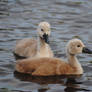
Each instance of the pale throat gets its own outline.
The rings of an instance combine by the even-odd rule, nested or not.
[[[48,44],[40,37],[38,37],[37,48],[38,51],[41,52],[45,53],[48,52]]]

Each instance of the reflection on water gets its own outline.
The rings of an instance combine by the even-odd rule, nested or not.
[[[81,85],[82,84],[81,80],[77,81],[76,79],[81,77],[83,75],[74,76],[70,75],[72,76],[55,76],[43,77],[33,76],[26,74],[19,73],[15,71],[14,74],[14,76],[18,79],[22,81],[29,81],[27,82],[31,81],[29,82],[39,83],[41,85],[46,84],[44,85],[49,84],[47,85],[52,84],[57,84],[55,85],[59,84],[59,86],[64,86],[64,85],[67,87],[63,88],[65,92],[69,92],[84,91],[91,91],[84,88],[81,88],[80,84]],[[41,88],[39,92],[44,92],[47,90],[49,89],[43,89],[45,90],[42,89],[44,91],[41,91],[41,90]]]
[[[24,38],[32,37],[36,37],[36,32],[37,24],[42,21],[47,21],[51,24],[51,28],[52,32],[50,39],[50,44],[56,56],[61,58],[61,57],[65,59],[66,58],[65,51],[65,46],[68,40],[75,37],[80,38],[88,47],[92,49],[92,1],[90,0],[0,0],[0,92],[91,92],[92,90],[92,74],[91,69],[92,71],[92,64],[89,62],[92,61],[92,55],[79,55],[80,64],[81,63],[84,69],[84,75],[80,76],[64,76],[42,77],[34,77],[29,75],[21,74],[14,72],[15,60],[12,52],[16,42],[16,40]]]

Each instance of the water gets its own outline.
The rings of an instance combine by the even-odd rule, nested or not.
[[[81,39],[85,44],[87,46],[92,49],[92,0],[0,0],[0,92],[92,92],[92,64],[89,62],[92,61],[92,55],[79,55],[79,60],[82,65],[85,72],[82,76],[64,76],[44,77],[35,77],[27,75],[25,75],[14,72],[15,60],[13,55],[12,52],[16,42],[16,40],[24,38],[32,37],[36,37],[36,32],[37,24],[42,21],[46,21],[50,23],[52,32],[50,39],[50,44],[56,56],[59,57],[66,58],[65,51],[65,46],[69,39],[76,37]]]

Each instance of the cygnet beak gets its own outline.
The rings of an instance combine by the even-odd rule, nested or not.
[[[92,54],[92,50],[88,49],[87,47],[83,47],[83,48],[82,52],[85,53]]]
[[[48,34],[45,33],[43,36],[43,40],[48,44],[49,44],[49,38]]]

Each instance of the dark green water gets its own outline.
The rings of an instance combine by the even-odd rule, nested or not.
[[[46,21],[50,23],[52,32],[50,39],[50,44],[56,56],[59,57],[66,58],[65,53],[65,47],[70,38],[76,37],[80,38],[85,44],[87,46],[92,49],[92,0],[0,0],[0,92],[92,92],[92,64],[89,62],[92,61],[92,55],[86,55],[82,54],[78,56],[79,60],[82,65],[84,69],[84,74],[81,76],[74,76],[60,77],[62,76],[54,77],[35,77],[27,75],[19,74],[15,72],[14,73],[14,68],[15,60],[13,55],[12,52],[16,42],[16,40],[24,38],[32,37],[36,37],[36,32],[37,24],[42,21]]]

